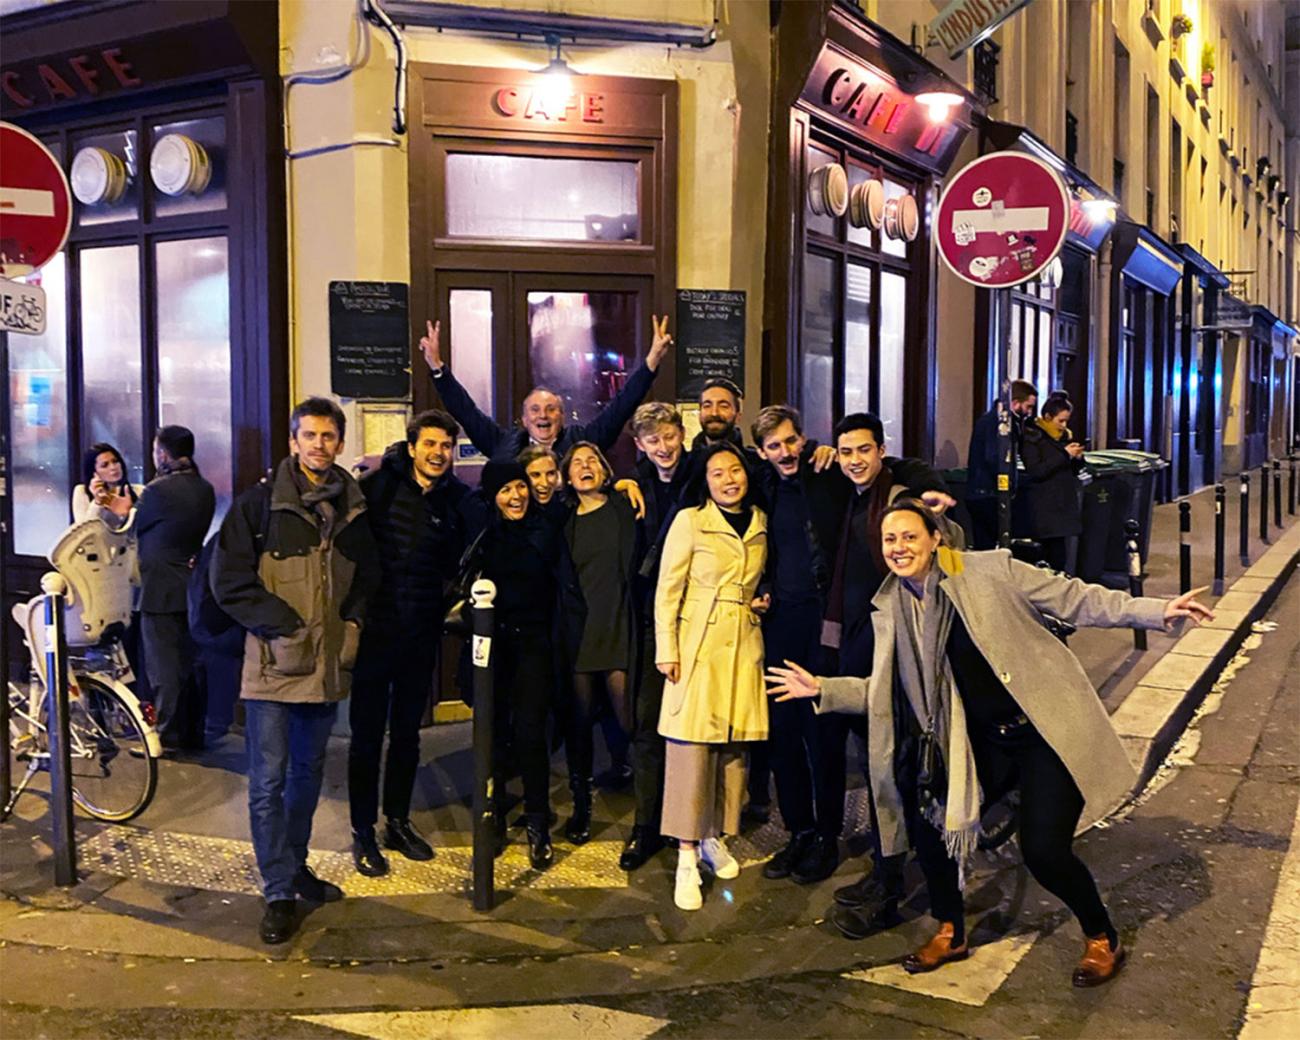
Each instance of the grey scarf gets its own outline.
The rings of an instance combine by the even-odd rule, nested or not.
[[[294,465],[293,470],[293,477],[300,494],[302,504],[307,508],[313,510],[320,519],[321,527],[320,534],[323,542],[327,542],[331,539],[337,514],[337,500],[345,491],[344,472],[337,466],[332,467],[318,483],[311,482],[302,471],[300,465]]]
[[[935,564],[927,577],[920,599],[899,579],[893,599],[897,668],[905,695],[922,729],[920,775],[918,779],[920,810],[927,821],[942,832],[947,852],[961,866],[978,844],[981,795],[961,697],[956,695],[951,666],[947,656],[947,644],[955,607],[939,586],[939,572]],[[947,773],[946,789],[941,783],[939,769]]]

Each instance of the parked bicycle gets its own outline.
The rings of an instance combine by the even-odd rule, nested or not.
[[[128,821],[144,811],[155,793],[161,742],[152,725],[152,705],[141,705],[128,685],[133,677],[120,639],[131,614],[130,576],[135,553],[128,526],[114,532],[96,518],[69,527],[49,554],[50,561],[68,583],[65,617],[68,648],[70,780],[74,802],[91,817],[110,822]],[[6,819],[36,776],[50,769],[48,685],[45,674],[44,596],[16,605],[12,616],[21,629],[32,663],[27,684],[8,682],[10,754],[27,769],[0,816]]]

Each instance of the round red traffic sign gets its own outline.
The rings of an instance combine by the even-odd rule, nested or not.
[[[7,123],[0,123],[0,276],[17,277],[42,266],[58,253],[67,239],[71,221],[71,203],[68,182],[57,160],[39,140],[23,129]]]
[[[975,285],[988,288],[1007,288],[1032,278],[1052,261],[1062,246],[1069,223],[1069,195],[1063,180],[1044,162],[1026,153],[1003,151],[980,157],[958,171],[942,193],[934,226],[940,255],[955,275]]]

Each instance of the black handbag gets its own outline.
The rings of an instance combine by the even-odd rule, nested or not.
[[[459,563],[457,576],[449,588],[447,598],[452,602],[443,619],[443,630],[448,634],[464,637],[469,635],[471,630],[470,619],[470,594],[473,584],[479,577],[482,569],[479,559],[479,550],[485,531],[479,534],[465,551]]]

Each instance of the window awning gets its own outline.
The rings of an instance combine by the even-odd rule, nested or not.
[[[1113,267],[1124,275],[1162,295],[1170,295],[1183,275],[1185,260],[1179,252],[1145,227],[1127,220],[1120,220],[1115,230]]]

